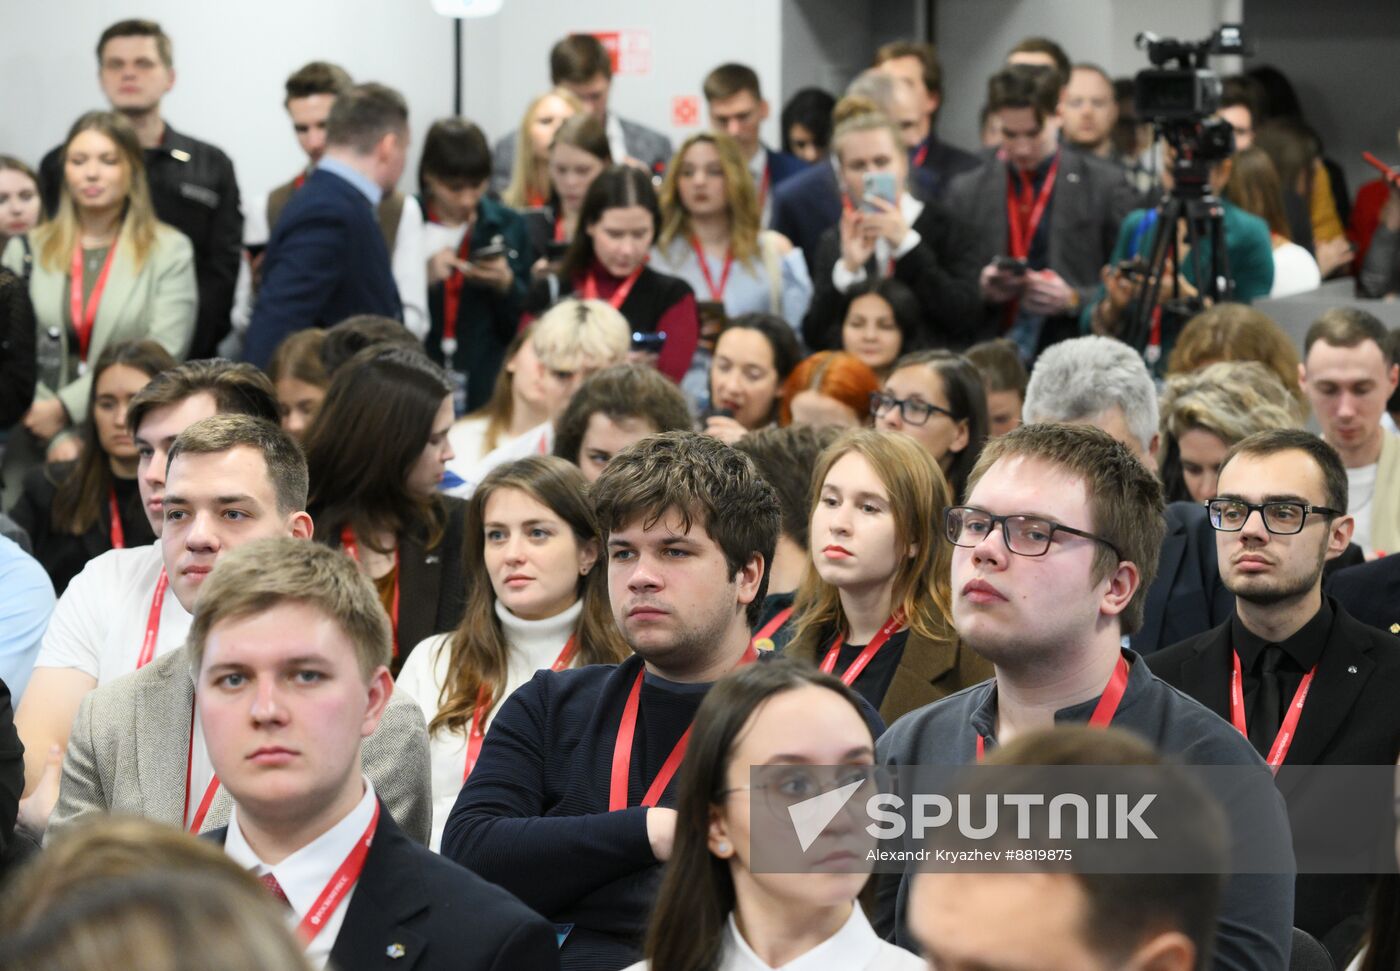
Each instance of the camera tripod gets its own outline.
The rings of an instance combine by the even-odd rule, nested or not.
[[[1230,275],[1223,220],[1223,208],[1203,179],[1171,190],[1148,218],[1155,233],[1147,262],[1134,290],[1129,315],[1119,338],[1141,353],[1151,369],[1160,361],[1163,347],[1171,347],[1184,323],[1207,306],[1232,299],[1235,285]],[[1181,241],[1184,237],[1198,293],[1194,296],[1182,295]],[[1158,306],[1167,277],[1170,276],[1170,297]],[[1202,253],[1202,242],[1209,252]]]

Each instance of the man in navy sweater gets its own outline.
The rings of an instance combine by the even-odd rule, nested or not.
[[[407,106],[401,95],[381,84],[360,84],[338,96],[327,121],[326,148],[319,165],[286,205],[273,230],[263,262],[261,283],[246,338],[245,360],[264,368],[279,344],[289,334],[308,327],[328,327],[353,315],[370,314],[402,319],[402,306],[376,209],[384,193],[392,191],[404,171],[409,139]]]
[[[512,893],[557,924],[563,969],[614,971],[640,958],[640,941],[674,833],[673,782],[696,710],[713,681],[755,657],[749,646],[751,628],[761,608],[781,518],[776,495],[744,455],[707,436],[673,431],[643,440],[615,455],[592,489],[600,523],[606,535],[611,605],[620,630],[636,655],[619,664],[540,672],[503,704],[485,739],[480,757],[446,824],[441,852]]]

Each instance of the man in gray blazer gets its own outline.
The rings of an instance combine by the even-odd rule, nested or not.
[[[977,258],[983,267],[979,280],[989,324],[1015,340],[1028,360],[1049,344],[1079,334],[1079,311],[1095,294],[1101,271],[1112,253],[1121,221],[1139,200],[1115,165],[1059,144],[1059,82],[1052,70],[1014,65],[993,76],[988,83],[988,109],[996,116],[1004,134],[1004,152],[951,182],[945,200],[952,210],[978,230]]]
[[[58,803],[50,820],[49,833],[93,812],[130,812],[201,833],[227,824],[231,801],[216,778],[194,715],[194,685],[187,648],[182,648],[87,695],[82,701],[64,760]],[[186,610],[193,612],[202,585],[224,552],[255,539],[281,536],[310,541],[313,523],[305,510],[308,472],[300,448],[279,428],[266,420],[225,413],[193,423],[179,435],[169,450],[161,547],[169,588]],[[391,700],[383,718],[364,746],[364,770],[401,828],[426,845],[431,825],[430,771],[425,724],[415,703]]]
[[[666,136],[638,123],[623,119],[608,110],[612,73],[611,61],[603,45],[593,35],[579,34],[566,37],[553,46],[550,56],[551,81],[554,86],[571,91],[605,126],[613,162],[637,165],[658,174],[669,162],[672,155],[672,144]],[[518,132],[511,131],[499,140],[493,150],[492,188],[499,193],[510,183],[517,148]]]

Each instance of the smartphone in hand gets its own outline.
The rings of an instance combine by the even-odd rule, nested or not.
[[[862,211],[870,213],[877,213],[883,211],[867,200],[878,197],[893,206],[897,204],[896,182],[894,173],[888,172],[867,172],[862,177],[862,190],[863,196],[861,206]]]

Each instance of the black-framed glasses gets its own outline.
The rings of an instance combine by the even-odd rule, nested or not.
[[[1203,502],[1207,510],[1210,524],[1217,531],[1234,532],[1242,530],[1253,512],[1259,510],[1266,532],[1277,535],[1292,535],[1301,532],[1306,524],[1307,515],[1311,513],[1324,515],[1330,519],[1342,515],[1341,511],[1327,507],[1286,500],[1252,503],[1237,499],[1213,498]]]
[[[1124,559],[1116,545],[1099,536],[1040,517],[1016,514],[1010,515],[996,515],[976,507],[968,506],[956,506],[945,509],[945,536],[953,545],[971,548],[979,545],[999,523],[1007,548],[1017,555],[1032,557],[1047,554],[1055,532],[1065,532],[1102,543],[1112,549],[1119,559]]]
[[[854,784],[858,785],[857,794],[866,795],[879,791],[890,791],[892,787],[892,776],[888,768],[881,764],[838,766],[780,765],[755,767],[756,774],[770,781],[721,789],[717,795],[721,799],[735,792],[757,793],[763,806],[776,818],[788,820],[790,807],[818,796]]]
[[[918,399],[898,399],[886,392],[871,392],[870,397],[870,407],[873,414],[878,417],[895,408],[899,409],[903,420],[912,425],[923,426],[933,414],[943,414],[955,421],[959,419],[952,411]]]

